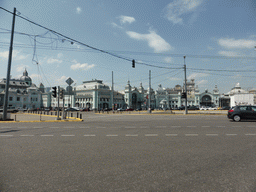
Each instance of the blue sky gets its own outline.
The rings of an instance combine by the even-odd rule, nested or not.
[[[202,93],[206,88],[210,91],[217,85],[221,93],[227,92],[239,82],[243,89],[256,88],[255,81],[255,71],[256,53],[255,49],[256,43],[255,21],[256,15],[256,0],[216,0],[212,1],[202,0],[127,0],[121,1],[115,0],[46,0],[42,1],[36,0],[0,0],[0,6],[12,12],[15,6],[19,15],[41,25],[85,44],[117,55],[129,60],[136,59],[136,68],[132,68],[132,62],[118,58],[93,50],[78,43],[73,43],[69,40],[30,23],[16,16],[15,31],[27,34],[28,35],[14,34],[14,48],[11,77],[20,77],[25,67],[36,85],[42,82],[46,87],[58,85],[66,86],[65,80],[70,76],[78,86],[84,80],[100,79],[111,86],[111,74],[114,70],[114,77],[115,89],[122,91],[129,80],[132,86],[138,87],[141,81],[146,89],[148,85],[148,75],[150,69],[152,76],[152,86],[155,90],[159,84],[171,88],[178,84],[182,85],[184,80],[184,72],[182,68],[184,63],[184,55],[186,56],[187,74],[188,79],[194,78]],[[2,68],[0,72],[0,78],[6,77],[10,36],[12,15],[0,9],[0,64]],[[233,72],[229,70],[244,70],[240,72]],[[153,65],[157,67],[151,67],[140,63]]]

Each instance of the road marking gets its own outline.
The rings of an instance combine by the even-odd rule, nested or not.
[[[206,128],[211,126],[200,126]]]
[[[256,127],[256,126],[246,126],[249,127]]]
[[[1,136],[3,136],[6,137],[4,136],[8,137],[12,137],[14,135],[0,135]]]
[[[139,128],[150,128],[147,126],[142,126]]]
[[[110,135],[105,135],[110,137],[113,136],[117,136],[119,135],[115,135],[109,134]]]
[[[158,136],[158,134],[145,134],[145,136]]]
[[[93,136],[97,136],[94,134],[91,134],[87,135],[83,135],[88,137]]]
[[[182,126],[180,126],[171,126],[171,128],[178,128]]]
[[[13,128],[11,127],[1,127],[5,129],[6,128]]]
[[[40,135],[44,137],[47,136],[54,136],[52,135]]]
[[[76,128],[74,127],[62,127],[65,128]]]
[[[227,126],[216,126],[219,128],[225,127]]]
[[[36,128],[44,128],[42,127],[33,127]]]
[[[166,126],[156,126],[156,128],[166,128]]]
[[[236,136],[238,134],[225,134],[228,136]]]
[[[185,134],[185,136],[198,136],[198,134]]]
[[[78,127],[80,128],[84,128],[87,129],[91,127]]]
[[[74,135],[62,135],[61,136],[65,137],[72,136],[76,136]]]
[[[127,134],[124,136],[138,136],[138,134]]]
[[[58,127],[48,127],[51,128],[60,128]]]
[[[107,128],[105,127],[95,127],[98,128]]]
[[[251,136],[255,136],[256,134],[246,134],[244,135]]]
[[[218,136],[218,134],[206,134],[206,136]]]
[[[177,136],[179,134],[164,134],[167,136]]]
[[[30,137],[35,135],[19,135],[22,136],[27,136]]]
[[[240,126],[233,126],[233,128],[242,127]]]
[[[127,126],[129,127],[124,127],[127,128],[137,128],[133,126]]]

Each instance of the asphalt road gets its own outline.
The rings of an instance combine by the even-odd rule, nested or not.
[[[256,121],[232,122],[222,115],[191,115],[187,116],[181,115],[98,115],[90,113],[84,117],[84,122],[50,123],[20,123],[0,124],[0,191],[256,191],[255,179],[256,175],[256,158],[255,154],[256,132]]]

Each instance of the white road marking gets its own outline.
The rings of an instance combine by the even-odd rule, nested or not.
[[[147,126],[142,126],[139,128],[150,128]]]
[[[12,137],[14,135],[0,135],[1,136],[3,136],[6,137],[4,136],[8,137]]]
[[[35,135],[19,135],[22,136],[27,136],[30,137]]]
[[[166,126],[156,126],[156,128],[166,128]]]
[[[218,136],[218,134],[206,134],[206,136]]]
[[[198,136],[198,134],[185,134],[185,136]]]
[[[138,136],[138,134],[127,134],[124,136]]]
[[[44,128],[42,127],[33,127],[36,128]]]
[[[238,134],[225,134],[228,136],[236,136]]]
[[[145,134],[145,136],[158,136],[158,134]]]
[[[180,126],[171,126],[171,128],[178,128],[182,126]]]
[[[74,135],[62,135],[61,136],[65,137],[72,136],[76,136]]]
[[[167,136],[177,136],[179,134],[164,134]]]
[[[54,136],[52,135],[40,135],[44,137],[47,136]]]
[[[1,127],[4,128],[13,128],[11,127]]]
[[[105,127],[95,127],[98,128],[107,128]]]
[[[74,127],[62,127],[65,128],[76,128]]]
[[[87,129],[91,127],[78,127],[80,128],[84,128]]]
[[[137,128],[133,126],[128,126],[128,127],[126,125],[125,129],[126,128]]]
[[[225,127],[227,126],[217,126],[218,128]]]
[[[244,135],[251,136],[255,136],[256,134],[246,134]]]
[[[200,126],[205,128],[207,127],[211,127],[209,126]]]
[[[189,128],[195,128],[197,126],[186,126]]]
[[[110,135],[105,135],[110,137],[113,136],[117,136],[119,135],[115,135],[109,134]]]
[[[94,134],[90,134],[86,135],[83,135],[88,137],[93,136],[97,136]]]

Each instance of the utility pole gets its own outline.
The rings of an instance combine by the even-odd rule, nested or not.
[[[114,87],[113,74],[113,70],[112,73],[112,91],[111,96],[112,106],[112,110],[114,110]]]
[[[185,110],[184,114],[188,114],[187,105],[187,85],[186,81],[187,83],[186,74],[186,67],[185,60],[186,56],[184,56],[184,70],[185,84],[185,96],[186,94],[185,101]]]
[[[148,96],[149,100],[148,112],[151,113],[151,70],[149,70],[149,98]]]
[[[14,30],[15,22],[16,8],[14,8],[13,17],[12,27],[11,38],[9,50],[8,67],[7,71],[7,75],[5,89],[4,105],[3,110],[3,120],[6,120],[7,118],[7,106],[8,102],[9,86],[10,77],[11,65],[12,56],[13,44]]]
[[[60,86],[58,86],[58,92],[57,96],[58,100],[57,111],[57,120],[60,120],[59,113],[59,107],[60,93]]]

